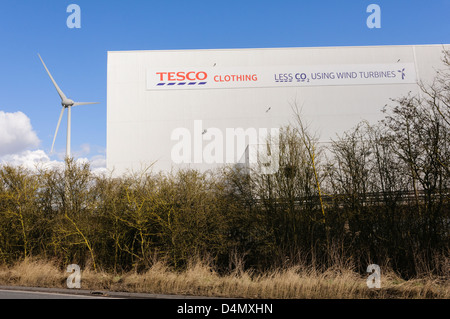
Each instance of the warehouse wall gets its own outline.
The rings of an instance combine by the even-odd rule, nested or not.
[[[300,48],[156,51],[128,51],[108,52],[107,135],[107,167],[119,175],[130,170],[137,171],[153,163],[153,171],[176,169],[182,166],[206,170],[222,163],[213,163],[197,155],[209,145],[223,145],[223,162],[230,162],[232,156],[236,162],[245,154],[235,146],[234,156],[227,155],[226,144],[231,145],[229,132],[240,127],[252,133],[265,129],[269,130],[293,122],[293,104],[301,107],[304,119],[319,136],[322,142],[326,142],[354,126],[363,119],[375,122],[383,117],[381,110],[392,99],[411,92],[418,93],[417,78],[429,83],[434,78],[434,69],[441,67],[442,45],[411,46]],[[185,72],[178,79],[189,81],[183,78],[191,70],[208,72],[207,84],[181,85],[166,86],[178,76],[168,72]],[[188,141],[179,134],[190,134],[191,154],[189,163],[181,163],[174,159],[173,151]],[[319,79],[337,71],[357,72],[358,80]],[[381,75],[367,72],[373,69],[396,71],[395,78],[389,78],[390,73],[383,73],[383,78],[373,78]],[[234,84],[230,75],[256,74],[259,81],[234,77]],[[306,73],[312,82],[297,82],[294,77],[298,73]],[[400,69],[406,69],[405,79],[401,79]],[[287,81],[289,72],[295,79],[291,82]]]

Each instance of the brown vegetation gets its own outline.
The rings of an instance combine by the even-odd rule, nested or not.
[[[133,271],[120,274],[102,271],[94,271],[91,267],[81,271],[81,289],[123,292],[130,292],[217,297],[279,299],[348,299],[391,298],[426,299],[435,298],[446,299],[450,298],[449,282],[436,278],[429,278],[413,279],[406,281],[391,272],[382,273],[382,287],[378,289],[369,289],[366,285],[366,277],[362,276],[350,269],[330,269],[323,272],[318,272],[314,269],[297,266],[288,267],[259,274],[249,271],[234,272],[226,275],[220,275],[209,266],[200,261],[190,263],[184,271],[175,271],[162,262],[156,262],[144,272],[140,273]],[[68,274],[55,263],[32,259],[28,259],[9,267],[4,266],[0,268],[0,285],[39,287],[65,288]]]

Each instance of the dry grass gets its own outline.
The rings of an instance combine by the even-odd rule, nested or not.
[[[297,266],[278,270],[258,275],[243,271],[237,271],[232,274],[221,276],[210,267],[201,262],[192,263],[184,272],[174,272],[162,262],[156,262],[149,270],[141,274],[133,272],[119,274],[115,274],[88,269],[82,270],[82,289],[170,294],[242,298],[288,299],[331,299],[335,298],[344,299],[387,298],[433,298],[446,299],[450,298],[450,281],[446,278],[424,278],[406,281],[391,273],[382,273],[382,289],[369,289],[366,285],[366,278],[349,269],[331,269],[324,272],[319,272]],[[8,285],[65,288],[68,274],[54,263],[46,261],[29,259],[9,267],[5,266],[0,266],[0,285]]]
[[[29,286],[36,287],[62,287],[68,277],[51,262],[44,261],[37,259],[28,259],[19,263],[18,263],[11,267],[2,266],[0,269],[0,283],[3,285]]]

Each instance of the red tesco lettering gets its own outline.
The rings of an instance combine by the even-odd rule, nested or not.
[[[201,81],[206,80],[208,76],[206,72],[202,71],[197,72],[193,71],[189,71],[191,72],[156,72],[156,73],[159,77],[159,81],[183,81],[187,80],[192,81]]]

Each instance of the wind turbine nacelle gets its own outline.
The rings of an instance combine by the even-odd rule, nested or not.
[[[69,99],[64,99],[61,103],[63,107],[67,107],[72,106],[75,102],[73,100]]]

